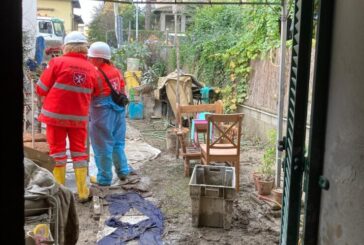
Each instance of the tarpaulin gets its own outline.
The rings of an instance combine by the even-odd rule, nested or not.
[[[44,50],[46,45],[45,44],[45,40],[43,36],[38,36],[36,39],[36,44],[35,59],[38,65],[39,65],[43,62]]]
[[[177,90],[177,72],[173,72],[164,77],[160,77],[158,81],[158,90],[156,90],[158,94],[155,94],[156,98],[159,99],[159,90],[163,88],[165,85],[168,99],[170,103],[174,115],[178,115],[176,113]],[[193,78],[192,75],[186,74],[181,74],[179,77],[179,93],[180,105],[186,105],[191,104],[193,100],[192,89]]]
[[[99,240],[97,244],[100,245],[121,245],[128,241],[139,238],[139,244],[144,245],[155,245],[162,244],[161,235],[162,237],[164,226],[164,220],[163,215],[160,210],[137,193],[131,192],[123,194],[114,194],[107,196],[106,200],[109,202],[109,212],[113,216],[104,222],[107,226],[116,228],[115,231]],[[141,221],[139,223],[133,224],[122,222],[118,217],[127,213],[131,209],[134,208],[149,218]]]

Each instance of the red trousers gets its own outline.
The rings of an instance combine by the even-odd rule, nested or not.
[[[87,162],[88,156],[86,152],[86,148],[87,128],[77,128],[61,127],[57,126],[47,125],[46,132],[47,141],[49,145],[50,151],[50,155],[56,162],[56,167],[64,167],[67,161],[66,148],[66,141],[67,135],[69,139],[70,151],[73,162],[74,168],[87,167]]]

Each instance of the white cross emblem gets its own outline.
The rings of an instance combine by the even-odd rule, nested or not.
[[[73,75],[73,80],[76,85],[80,85],[84,83],[86,80],[86,74],[77,72],[76,71]]]
[[[115,79],[111,79],[110,82],[112,86],[114,89],[114,90],[119,91],[119,79],[117,78],[113,78]]]

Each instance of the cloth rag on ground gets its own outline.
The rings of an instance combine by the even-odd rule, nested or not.
[[[47,208],[52,200],[45,197],[49,196],[53,196],[59,205],[58,215],[59,221],[58,233],[59,235],[59,244],[64,245],[73,245],[77,243],[79,232],[79,224],[74,197],[71,191],[64,187],[57,184],[51,172],[44,168],[40,167],[30,160],[26,158],[24,160],[24,181],[25,213],[26,218],[33,216],[41,215],[41,213],[34,213],[27,211],[39,208]],[[51,226],[52,230],[54,225],[52,222]]]
[[[100,239],[97,244],[100,245],[111,245],[109,244],[121,245],[128,241],[139,238],[139,244],[144,245],[155,245],[162,244],[161,235],[162,237],[164,226],[164,216],[158,208],[138,194],[133,192],[123,194],[114,194],[107,196],[106,200],[109,202],[109,211],[112,217],[105,221],[106,226],[117,228],[112,233]],[[125,223],[119,220],[120,215],[126,214],[129,210],[134,208],[149,218],[140,222],[135,224]]]

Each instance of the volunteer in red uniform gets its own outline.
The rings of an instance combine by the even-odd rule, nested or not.
[[[98,171],[96,179],[91,176],[91,182],[104,186],[110,186],[112,182],[112,166],[114,165],[116,173],[120,180],[125,180],[130,172],[125,151],[125,136],[126,130],[125,107],[117,104],[113,101],[111,93],[111,87],[119,93],[125,94],[125,85],[123,77],[120,71],[110,62],[111,56],[111,51],[109,45],[103,42],[95,42],[90,46],[88,55],[90,60],[97,68],[101,79],[98,85],[97,93],[93,96],[92,100],[90,116],[90,136],[91,142],[95,155],[95,161]],[[108,84],[104,75],[106,76],[110,84]]]
[[[89,109],[92,95],[96,86],[97,71],[94,66],[87,61],[87,39],[79,32],[74,31],[68,34],[65,38],[63,51],[64,55],[60,57],[52,58],[36,85],[36,90],[39,96],[45,96],[39,120],[47,125],[46,132],[47,139],[50,149],[50,156],[54,158],[56,163],[53,173],[57,182],[65,185],[66,162],[67,158],[66,151],[66,137],[68,136],[75,175],[79,198],[80,202],[89,200],[89,190],[86,182],[88,161],[87,163],[88,156],[86,150],[87,124],[89,116]]]

